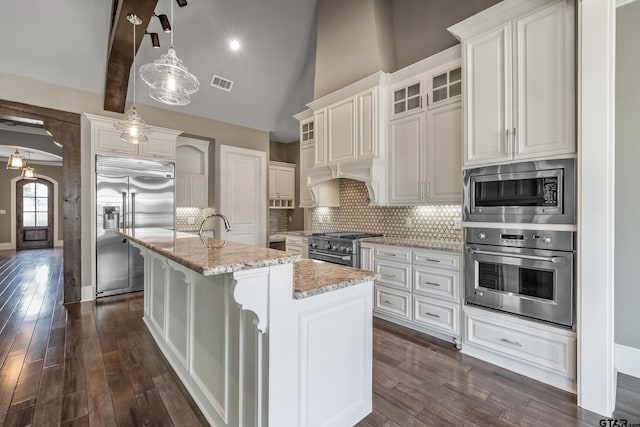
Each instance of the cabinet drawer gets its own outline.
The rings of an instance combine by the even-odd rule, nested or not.
[[[378,312],[408,319],[410,319],[410,294],[405,292],[389,289],[376,285],[375,288],[375,299],[374,310],[378,311]]]
[[[376,245],[375,250],[375,260],[380,259],[391,260],[395,262],[404,263],[411,263],[411,250],[407,248],[392,246],[380,246]]]
[[[379,261],[376,257],[375,262],[375,272],[379,273],[382,276],[377,281],[377,283],[408,290],[411,290],[411,266],[384,261]]]
[[[414,266],[413,273],[413,292],[452,300],[454,302],[458,300],[459,296],[459,272],[421,266]]]
[[[453,335],[459,335],[460,327],[460,308],[458,304],[444,302],[431,300],[413,295],[413,318],[414,322],[431,327],[435,327]]]
[[[514,322],[509,322],[509,326],[518,327],[517,330],[506,326],[506,316],[500,316],[505,318],[505,322],[497,323],[498,318],[492,319],[488,316],[481,317],[466,313],[467,328],[466,333],[466,340],[470,343],[511,356],[521,361],[526,361],[540,366],[558,371],[571,378],[575,378],[575,351],[576,344],[575,335],[567,331],[552,332],[550,327],[540,326],[540,330],[536,325],[529,326],[524,324],[523,320],[518,319]]]
[[[460,269],[460,254],[456,253],[451,253],[436,251],[424,251],[414,250],[413,256],[413,260],[416,264],[453,269]]]

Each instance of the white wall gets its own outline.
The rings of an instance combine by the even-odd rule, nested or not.
[[[638,273],[640,230],[640,143],[640,7],[640,0],[617,8],[616,39],[616,183],[615,234],[615,343],[640,349],[640,333],[637,313],[640,300],[640,277]]]

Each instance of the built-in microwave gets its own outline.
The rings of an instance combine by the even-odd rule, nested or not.
[[[575,159],[560,159],[554,160],[534,161],[466,169],[463,174],[464,191],[463,196],[463,220],[469,222],[571,224],[576,223],[576,198]]]

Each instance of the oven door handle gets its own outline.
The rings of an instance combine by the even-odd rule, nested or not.
[[[557,257],[559,256],[547,257],[539,256],[508,253],[488,251],[473,249],[469,249],[469,254],[489,255],[494,256],[507,257],[516,258],[539,261],[550,262],[556,264],[564,263],[565,257]]]
[[[329,254],[325,253],[321,253],[313,251],[309,251],[309,255],[316,255],[333,258],[344,260],[347,260],[351,257],[349,255],[345,255],[345,256]]]

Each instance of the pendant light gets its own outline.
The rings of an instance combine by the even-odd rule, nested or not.
[[[171,44],[167,53],[163,55],[152,63],[141,66],[139,72],[142,79],[150,88],[150,97],[165,104],[182,106],[191,103],[190,95],[198,91],[200,85],[197,77],[188,72],[187,68],[177,56],[173,44],[175,25],[173,14],[173,1],[170,1],[171,9],[171,21],[173,25],[171,32]]]
[[[121,140],[135,144],[148,141],[148,138],[146,134],[148,129],[146,124],[136,110],[136,77],[135,68],[136,33],[135,28],[143,22],[136,14],[130,14],[126,16],[133,26],[133,43],[132,47],[133,55],[133,64],[132,69],[134,70],[133,77],[133,105],[127,112],[122,120],[115,124],[116,129],[122,132],[120,136]]]
[[[10,155],[7,165],[7,169],[11,169],[16,170],[22,169],[27,166],[25,158],[21,155],[20,154],[17,149],[16,149],[15,153]]]
[[[23,179],[32,180],[36,180],[37,176],[34,168],[28,166],[25,161],[25,167],[22,168],[21,176]],[[30,161],[30,152],[27,151],[27,155]]]

